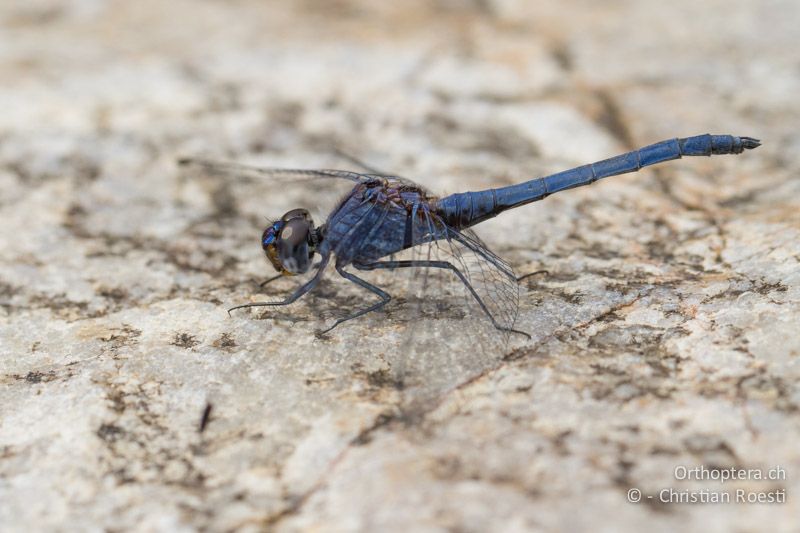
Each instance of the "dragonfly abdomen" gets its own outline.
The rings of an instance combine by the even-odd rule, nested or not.
[[[436,206],[437,212],[447,223],[456,228],[466,228],[493,217],[506,210],[540,200],[553,193],[589,184],[606,177],[637,171],[643,167],[687,156],[705,156],[725,154],[737,154],[761,145],[757,139],[727,135],[714,135],[707,134],[692,137],[667,140],[611,158],[507,187],[476,192],[457,193],[440,199]]]

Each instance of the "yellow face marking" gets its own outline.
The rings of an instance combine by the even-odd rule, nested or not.
[[[285,227],[281,234],[282,239],[286,240],[290,238],[292,236],[293,230],[291,226],[286,226],[288,227]]]

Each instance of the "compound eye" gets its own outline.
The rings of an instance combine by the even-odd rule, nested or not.
[[[266,251],[270,246],[274,246],[278,233],[282,225],[279,223],[275,223],[265,229],[262,235],[262,248]]]
[[[298,208],[299,209],[294,209],[284,214],[281,220],[285,222],[295,219],[306,219],[313,227],[313,222],[311,218],[310,214],[306,209]]]
[[[307,272],[311,264],[311,257],[313,254],[309,249],[309,234],[311,226],[310,222],[304,218],[294,218],[285,222],[278,238],[278,244],[279,260],[286,271],[296,274]]]
[[[267,257],[277,272],[283,272],[284,270],[279,258],[278,249],[278,236],[284,224],[283,222],[277,221],[265,229],[262,235],[262,247]]]
[[[285,223],[280,233],[281,246],[286,247],[296,247],[306,242],[310,228],[308,221],[300,218],[295,218]]]

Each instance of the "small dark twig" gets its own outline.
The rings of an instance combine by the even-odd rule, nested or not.
[[[211,417],[211,413],[213,408],[212,404],[207,402],[202,415],[200,422],[199,429],[199,433],[203,433],[210,421]]]

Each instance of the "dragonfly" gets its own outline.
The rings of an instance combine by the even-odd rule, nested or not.
[[[348,267],[361,271],[412,269],[438,269],[449,272],[463,284],[474,302],[497,330],[531,337],[528,333],[514,328],[519,308],[519,282],[511,266],[481,241],[471,228],[507,210],[541,200],[554,193],[591,184],[603,178],[637,171],[642,168],[686,156],[705,156],[741,153],[761,146],[758,138],[706,134],[666,140],[607,159],[509,186],[437,197],[412,180],[366,168],[366,173],[345,170],[264,168],[198,159],[181,159],[181,165],[197,165],[211,171],[233,173],[242,172],[263,177],[278,176],[347,180],[353,183],[352,189],[331,212],[323,224],[316,226],[308,210],[302,208],[292,209],[266,227],[261,236],[261,247],[277,274],[262,285],[284,276],[297,276],[316,269],[315,274],[282,300],[251,302],[231,307],[228,312],[244,308],[287,306],[316,288],[331,263],[341,277],[377,297],[376,301],[339,318],[319,335],[324,335],[343,323],[381,309],[393,299],[388,292],[351,272]],[[414,248],[418,250],[426,246],[429,251],[415,254],[412,259],[394,259],[397,253]]]

